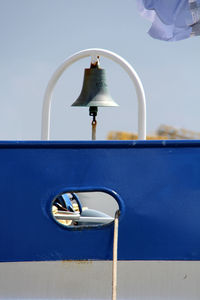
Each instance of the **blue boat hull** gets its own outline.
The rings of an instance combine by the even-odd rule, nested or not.
[[[168,141],[141,142],[128,141],[124,142],[0,142],[0,179],[1,199],[0,206],[1,216],[0,220],[1,224],[0,237],[1,241],[0,262],[75,260],[112,260],[113,223],[102,227],[73,230],[64,227],[56,223],[51,214],[51,208],[52,200],[60,193],[68,191],[101,191],[111,194],[118,203],[121,213],[119,224],[119,243],[118,260],[200,260],[200,254],[200,142]]]

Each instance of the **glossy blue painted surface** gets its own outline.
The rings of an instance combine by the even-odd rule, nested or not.
[[[122,211],[119,228],[119,260],[200,260],[200,142],[192,141],[188,142],[182,141],[152,141],[142,142],[128,141],[126,142],[0,142],[0,189],[1,193],[0,210],[0,261],[70,260],[89,259],[112,259],[113,224],[104,227],[88,230],[70,230],[56,224],[50,213],[51,202],[57,194],[67,191],[86,190],[103,190],[115,195]]]

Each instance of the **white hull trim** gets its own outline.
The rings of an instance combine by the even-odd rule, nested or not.
[[[92,299],[111,299],[112,273],[112,262],[108,261],[56,261],[51,262],[22,262],[0,263],[0,299]],[[174,300],[180,299],[195,300],[200,299],[200,261],[120,261],[118,264],[118,280],[117,299],[151,300],[156,299],[167,299]]]

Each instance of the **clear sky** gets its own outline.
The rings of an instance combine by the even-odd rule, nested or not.
[[[0,90],[0,140],[11,139],[17,140],[32,139],[40,139],[42,103],[44,94],[48,81],[55,70],[67,57],[78,51],[89,48],[104,48],[115,52],[123,57],[135,68],[143,83],[146,95],[147,105],[147,132],[152,134],[160,124],[172,125],[179,128],[181,127],[200,132],[200,86],[199,82],[200,58],[200,37],[191,38],[180,42],[163,42],[150,38],[147,33],[150,24],[138,14],[134,0],[0,0],[0,77],[1,81]],[[70,67],[64,74],[56,87],[53,97],[51,127],[51,139],[90,139],[90,119],[87,108],[69,107],[79,96],[82,84],[84,68],[89,67],[90,63],[89,59],[83,59]],[[120,106],[119,108],[103,108],[99,109],[97,139],[105,139],[109,130],[121,130],[131,132],[137,132],[137,101],[134,88],[127,74],[116,64],[102,57],[101,67],[106,68],[110,94]]]

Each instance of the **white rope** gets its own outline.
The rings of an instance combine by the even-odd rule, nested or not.
[[[116,300],[117,296],[117,262],[118,244],[118,232],[119,218],[120,212],[119,210],[115,212],[114,226],[114,230],[113,247],[113,260],[112,277],[112,300]]]

